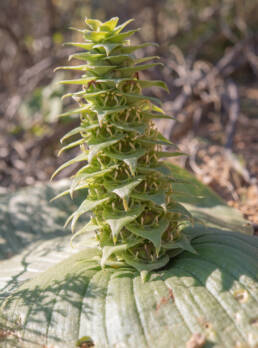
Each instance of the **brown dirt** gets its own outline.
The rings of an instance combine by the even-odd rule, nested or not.
[[[223,126],[217,122],[202,125],[197,133],[198,137],[187,134],[180,143],[180,149],[189,154],[189,159],[176,159],[177,163],[186,167],[195,173],[195,174],[203,183],[208,185],[231,205],[240,210],[247,219],[253,223],[255,229],[257,230],[258,226],[258,129],[258,119],[249,118],[241,113],[238,123],[232,151],[226,150],[224,146],[218,144],[218,138],[223,136]]]

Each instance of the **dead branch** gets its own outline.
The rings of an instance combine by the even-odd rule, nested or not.
[[[245,51],[244,53],[252,69],[256,76],[258,76],[258,56],[257,56],[255,51],[255,47],[253,43],[251,43]]]
[[[30,65],[33,63],[33,59],[29,51],[25,45],[24,45],[22,40],[17,35],[13,29],[12,28],[12,27],[5,23],[0,23],[0,30],[1,30],[7,34],[10,38],[23,58],[26,64],[26,65]]]
[[[226,93],[227,93],[225,101],[225,106],[227,110],[229,119],[226,128],[226,141],[225,146],[227,149],[231,149],[232,147],[234,135],[235,134],[238,117],[239,117],[240,109],[238,90],[236,85],[231,79],[227,82],[226,87]]]
[[[46,7],[48,22],[48,27],[50,38],[55,33],[57,29],[56,22],[57,17],[56,8],[52,0],[46,0]]]
[[[231,49],[226,51],[224,55],[215,66],[206,69],[202,69],[201,66],[196,66],[196,62],[192,67],[189,67],[190,58],[189,60],[183,58],[183,66],[182,63],[182,56],[179,61],[179,56],[173,51],[176,60],[169,64],[169,67],[176,71],[179,76],[179,78],[175,80],[175,84],[181,87],[181,92],[174,101],[172,108],[173,116],[177,116],[183,109],[190,98],[194,96],[199,96],[206,104],[212,102],[217,105],[221,97],[220,85],[224,85],[220,81],[227,77],[243,64],[247,62],[246,56],[242,54],[251,44],[256,38],[249,39],[249,38],[241,41],[234,45]],[[233,139],[239,107],[238,103],[232,95],[234,89],[231,84],[228,91],[230,94],[229,100],[234,99],[230,102],[231,104],[229,115],[230,120],[228,127],[227,142],[227,146],[231,146]],[[175,123],[171,121],[169,134],[171,138],[174,130]],[[181,63],[181,67],[176,65]]]

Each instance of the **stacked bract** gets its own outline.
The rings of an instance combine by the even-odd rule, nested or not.
[[[85,19],[88,29],[79,30],[84,38],[85,43],[69,43],[86,51],[74,54],[70,58],[86,61],[83,65],[57,68],[82,71],[82,75],[80,79],[62,81],[63,84],[77,84],[83,86],[81,91],[65,95],[72,96],[81,106],[62,115],[81,114],[81,123],[79,127],[72,130],[62,138],[62,142],[80,135],[80,138],[64,146],[61,151],[80,146],[82,152],[78,156],[60,167],[54,175],[69,165],[78,162],[83,162],[82,166],[73,178],[70,190],[65,193],[88,188],[88,195],[77,210],[71,215],[67,222],[71,222],[73,231],[77,221],[82,214],[92,211],[93,214],[89,223],[80,230],[76,232],[74,236],[94,230],[101,250],[101,264],[116,267],[128,264],[141,271],[146,270],[158,269],[167,264],[171,256],[175,256],[184,249],[194,251],[186,237],[181,234],[183,222],[191,220],[191,215],[175,198],[173,191],[174,179],[171,172],[160,158],[178,156],[180,152],[164,152],[162,147],[172,143],[162,136],[154,126],[152,120],[158,118],[170,119],[159,106],[159,99],[142,95],[142,88],[156,86],[168,90],[163,81],[149,81],[139,79],[138,72],[155,66],[161,63],[144,64],[159,57],[134,58],[133,51],[152,44],[148,43],[135,46],[131,45],[128,38],[138,30],[121,31],[131,20],[117,27],[118,17],[103,23],[99,20]]]

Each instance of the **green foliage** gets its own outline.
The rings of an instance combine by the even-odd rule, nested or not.
[[[257,285],[258,266],[257,262],[258,238],[249,235],[252,231],[238,211],[226,205],[219,197],[184,170],[174,166],[169,166],[177,180],[182,179],[192,181],[187,185],[178,182],[174,184],[176,190],[203,197],[193,206],[184,195],[182,205],[186,206],[194,217],[203,219],[205,223],[186,228],[185,232],[197,253],[185,251],[159,271],[152,271],[143,283],[138,271],[128,266],[116,268],[107,266],[103,270],[99,262],[102,256],[94,238],[94,226],[88,224],[87,233],[74,241],[74,250],[69,245],[69,231],[62,228],[64,221],[75,207],[67,196],[49,204],[50,199],[61,191],[68,188],[69,182],[60,182],[53,185],[41,185],[24,189],[14,193],[0,196],[0,258],[0,328],[1,332],[0,343],[1,348],[33,347],[38,348],[47,347],[68,348],[82,346],[82,342],[93,342],[95,348],[111,347],[142,348],[155,347],[166,348],[191,347],[189,341],[197,335],[201,335],[205,343],[204,347],[222,348],[235,347],[256,347],[258,342],[257,331],[258,300]],[[103,256],[109,258],[114,247],[106,247]],[[81,193],[75,202],[78,207],[83,198]],[[183,243],[187,251],[187,240],[183,239],[179,243]],[[116,246],[122,253],[126,246]],[[159,259],[160,264],[167,259]],[[133,264],[132,258],[127,260]],[[86,214],[87,222],[90,217]]]
[[[177,198],[173,193],[173,176],[160,158],[183,155],[179,152],[162,152],[162,145],[172,144],[160,134],[154,126],[152,118],[170,118],[160,109],[160,99],[146,96],[142,93],[142,88],[155,86],[167,90],[166,84],[161,81],[148,81],[139,79],[139,72],[154,67],[160,63],[144,63],[159,58],[155,56],[138,59],[132,54],[135,50],[146,45],[131,46],[129,39],[137,30],[122,31],[131,20],[117,26],[118,17],[103,23],[98,20],[86,19],[87,29],[80,30],[86,43],[69,43],[86,50],[72,55],[68,59],[84,60],[85,64],[56,68],[68,70],[78,70],[83,74],[78,79],[61,81],[61,84],[75,84],[83,86],[81,91],[65,95],[72,96],[78,103],[80,107],[62,114],[63,117],[73,114],[80,114],[80,126],[69,132],[62,140],[72,139],[59,152],[80,146],[83,160],[87,161],[73,178],[70,192],[88,187],[88,195],[77,210],[71,215],[67,222],[71,222],[73,231],[80,216],[90,211],[94,212],[90,224],[97,226],[96,237],[103,252],[101,265],[131,264],[139,270],[160,268],[169,261],[171,249],[184,250],[186,243],[179,242],[184,239],[181,230],[183,224],[192,220],[191,214],[177,202]],[[56,171],[54,175],[76,160],[71,160]],[[75,140],[73,136],[80,134],[80,138]],[[88,230],[86,229],[79,230],[79,234]]]
[[[49,84],[44,87],[40,88],[36,88],[32,94],[21,104],[20,112],[19,125],[23,130],[28,130],[37,135],[41,135],[41,133],[44,133],[44,125],[47,130],[46,125],[50,125],[57,121],[57,116],[62,110],[62,105],[61,98],[63,91],[63,87],[57,84],[63,77],[63,73],[59,73]]]

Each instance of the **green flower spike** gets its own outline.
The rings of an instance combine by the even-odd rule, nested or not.
[[[183,155],[179,152],[164,152],[161,146],[172,144],[158,132],[151,120],[158,118],[170,118],[160,107],[159,99],[143,95],[141,89],[155,86],[168,90],[164,81],[148,81],[139,79],[139,72],[156,66],[161,63],[147,63],[159,57],[134,58],[133,51],[154,44],[150,43],[135,46],[131,45],[129,39],[137,30],[122,31],[132,20],[119,25],[117,16],[104,23],[98,20],[86,19],[88,29],[80,30],[84,39],[84,43],[70,43],[70,45],[86,50],[68,57],[84,62],[79,65],[57,68],[82,71],[81,77],[73,80],[60,81],[64,84],[75,84],[83,86],[81,91],[68,94],[78,102],[79,107],[62,115],[80,114],[80,126],[72,130],[62,138],[61,143],[77,135],[81,138],[64,145],[60,152],[80,146],[81,154],[61,166],[54,174],[76,162],[83,162],[80,170],[74,175],[70,190],[63,194],[88,188],[88,195],[77,210],[69,218],[67,223],[71,222],[73,232],[79,216],[91,211],[92,215],[90,222],[75,234],[73,238],[80,234],[95,230],[97,239],[102,256],[100,262],[102,267],[107,266],[116,267],[129,265],[143,272],[161,268],[167,264],[171,257],[184,250],[195,252],[190,243],[181,231],[184,223],[192,220],[191,214],[178,202],[173,194],[174,179],[166,164],[160,158]]]

